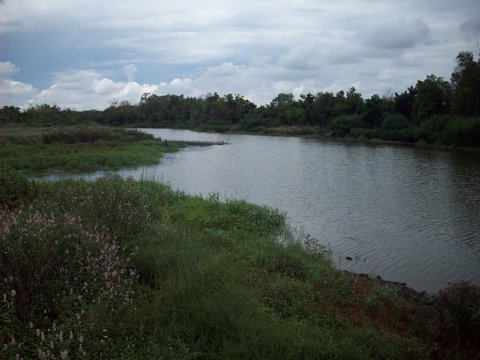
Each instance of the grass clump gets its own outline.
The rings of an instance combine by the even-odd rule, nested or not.
[[[238,201],[219,202],[216,196],[205,199],[172,191],[162,184],[110,177],[91,182],[76,180],[37,183],[34,191],[25,193],[12,187],[4,191],[8,198],[15,198],[15,207],[3,202],[0,207],[0,349],[2,358],[20,358],[209,359],[249,358],[268,359],[357,359],[470,358],[479,350],[473,338],[460,341],[464,328],[476,325],[476,310],[466,310],[477,304],[476,288],[454,289],[441,296],[442,301],[428,303],[420,297],[405,296],[400,290],[380,281],[339,271],[332,266],[326,250],[307,237],[306,247],[284,227],[284,215],[275,210]],[[465,299],[465,306],[457,305],[456,296]],[[34,186],[29,180],[23,179],[20,186]],[[8,177],[22,177],[9,171]]]

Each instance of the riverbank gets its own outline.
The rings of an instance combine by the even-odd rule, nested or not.
[[[281,127],[267,128],[262,128],[256,131],[245,131],[233,129],[230,133],[237,134],[261,135],[274,136],[296,136],[324,140],[347,141],[345,142],[372,144],[377,145],[395,145],[432,148],[433,149],[449,150],[472,151],[480,151],[480,147],[470,147],[435,144],[430,144],[422,140],[414,142],[410,141],[389,140],[378,137],[374,137],[368,138],[364,136],[360,136],[354,137],[346,135],[347,136],[336,136],[326,128],[322,128],[309,126],[279,126]]]
[[[186,130],[211,133],[247,135],[280,136],[291,136],[318,139],[323,140],[342,141],[354,143],[360,143],[378,145],[395,145],[436,149],[447,150],[472,151],[476,152],[480,151],[480,147],[471,147],[447,145],[427,143],[423,140],[416,141],[409,141],[389,140],[378,137],[373,137],[369,138],[364,136],[353,137],[348,135],[342,136],[337,136],[325,127],[303,126],[291,125],[293,126],[265,127],[260,127],[246,131],[235,126],[229,127],[175,127],[170,129],[179,130]],[[144,125],[139,127],[152,128],[156,128]]]
[[[475,358],[480,350],[478,314],[480,295],[478,287],[460,282],[435,296],[426,296],[378,279],[340,271],[334,267],[325,248],[311,238],[296,238],[285,225],[285,216],[275,210],[239,201],[220,202],[215,194],[207,198],[191,197],[154,182],[127,180],[115,177],[86,181],[31,182],[9,168],[0,170],[0,240],[1,244],[0,291],[1,297],[0,342],[6,358],[18,355],[27,358],[66,354],[70,358],[170,358],[185,359],[238,358],[425,359]]]

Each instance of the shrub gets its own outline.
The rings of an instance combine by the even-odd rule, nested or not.
[[[445,115],[437,115],[431,117],[419,124],[415,131],[415,140],[417,141],[422,140],[428,143],[434,143],[440,140],[442,131],[443,132],[446,130],[450,117]]]
[[[457,282],[449,283],[449,286],[439,291],[438,295],[440,304],[444,306],[461,332],[463,337],[474,337],[471,339],[480,343],[480,287],[467,281],[459,281]]]
[[[459,117],[452,117],[447,125],[446,133],[448,144],[459,146],[480,146],[480,117],[463,118]]]
[[[17,315],[27,321],[33,314],[42,312],[53,318],[63,310],[90,301],[112,292],[120,286],[124,280],[134,275],[123,267],[119,259],[120,248],[115,239],[105,235],[101,229],[85,226],[79,217],[66,213],[62,216],[54,216],[33,207],[28,209],[22,208],[12,212],[0,211],[0,239],[2,251],[0,255],[1,262],[0,279],[10,279],[8,285],[0,284],[0,289],[5,293],[15,290],[16,294]]]
[[[346,115],[340,116],[333,120],[329,125],[329,129],[332,133],[332,135],[342,137],[347,136],[351,129],[358,128],[367,128],[367,124],[364,123],[360,115],[355,114],[353,115]]]
[[[391,130],[394,129],[404,129],[408,127],[409,126],[409,122],[407,118],[403,115],[398,113],[393,113],[395,114],[390,114],[386,116],[382,123],[382,128]]]
[[[56,215],[42,209],[41,204],[32,204],[27,208],[23,207],[13,210],[0,209],[0,293],[3,298],[0,304],[0,344],[12,357],[17,353],[30,356],[34,353],[43,358],[49,354],[83,352],[81,340],[74,336],[83,320],[83,314],[90,306],[105,303],[111,308],[132,302],[132,284],[137,275],[134,270],[127,268],[121,256],[122,250],[116,240],[97,227],[91,227],[84,224],[81,218],[68,213]],[[71,323],[76,316],[77,323]]]
[[[2,206],[13,207],[17,205],[22,201],[30,198],[34,196],[35,190],[34,192],[35,187],[33,182],[29,181],[26,177],[22,175],[9,166],[0,166],[0,209]]]

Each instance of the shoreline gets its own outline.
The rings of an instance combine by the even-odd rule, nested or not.
[[[277,136],[284,137],[298,137],[325,140],[339,141],[351,143],[378,145],[391,145],[424,148],[436,150],[476,152],[480,152],[480,147],[472,147],[450,146],[433,144],[429,144],[423,141],[415,142],[408,142],[389,140],[385,140],[377,138],[368,139],[366,138],[360,138],[332,136],[331,134],[323,132],[319,128],[294,126],[288,127],[266,128],[259,131],[248,131],[232,129],[224,131],[220,131],[198,128],[181,128],[159,127],[141,125],[135,128],[167,129],[172,130],[187,130],[195,132],[204,133],[243,135]]]

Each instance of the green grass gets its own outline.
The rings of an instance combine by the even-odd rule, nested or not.
[[[275,210],[239,201],[220,202],[214,195],[207,199],[187,196],[154,182],[126,180],[117,177],[103,178],[95,181],[25,182],[13,171],[3,169],[0,179],[3,194],[0,209],[0,296],[5,297],[0,304],[0,345],[7,349],[1,355],[6,358],[52,356],[59,359],[62,351],[68,351],[68,358],[145,359],[319,359],[355,359],[470,358],[478,352],[478,324],[469,309],[479,309],[476,288],[465,284],[442,297],[451,307],[404,296],[400,290],[379,281],[338,271],[332,265],[327,251],[312,239],[296,239],[284,225],[284,215]],[[468,289],[468,307],[461,307],[455,300]],[[471,337],[465,337],[463,330],[468,329]]]
[[[168,152],[176,151],[182,145],[174,142],[166,143],[155,139],[150,135],[137,132],[96,126],[96,127],[77,126],[68,128],[54,128],[36,129],[24,128],[2,129],[4,133],[0,133],[0,164],[30,174],[36,174],[58,172],[82,172],[98,170],[109,170],[142,165],[153,165],[159,162],[162,155]]]

